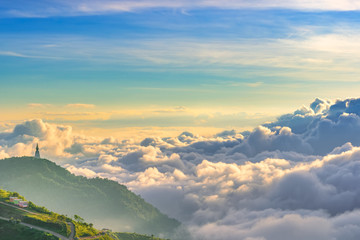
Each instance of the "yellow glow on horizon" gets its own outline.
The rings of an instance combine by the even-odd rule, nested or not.
[[[73,125],[74,132],[77,133],[97,137],[112,137],[123,140],[126,139],[133,139],[137,141],[143,140],[144,138],[151,137],[175,137],[179,135],[183,132],[190,132],[196,135],[206,137],[210,137],[225,130],[229,130],[230,129],[211,127],[156,127],[129,127],[108,129],[100,128],[83,128]],[[252,130],[252,127],[246,128],[238,128],[233,130],[240,131]]]
[[[74,104],[58,105],[35,103],[31,103],[22,107],[3,109],[3,113],[0,117],[0,123],[7,124],[3,129],[9,129],[19,123],[31,119],[41,119],[46,122],[72,126],[75,133],[98,137],[113,137],[121,139],[128,139],[130,138],[139,140],[149,137],[174,137],[186,131],[202,136],[209,137],[225,130],[233,130],[241,131],[250,130],[262,123],[273,120],[280,114],[288,112],[287,109],[245,109],[238,107],[215,108],[205,107],[167,106],[156,106],[129,108],[125,108],[113,106],[97,106],[93,104],[86,104],[78,103]],[[184,118],[188,121],[184,123]],[[275,111],[278,115],[274,115]]]

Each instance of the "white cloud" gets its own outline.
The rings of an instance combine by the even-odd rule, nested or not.
[[[6,153],[4,149],[2,149],[1,145],[0,147],[0,159],[10,158],[8,157],[10,157],[8,153]]]
[[[251,132],[241,134],[234,130],[226,131],[211,137],[204,137],[185,132],[176,137],[164,138],[156,137],[144,139],[140,144],[132,140],[121,141],[111,137],[105,139],[73,134],[71,127],[46,123],[41,120],[31,120],[18,124],[10,130],[0,133],[0,158],[15,155],[33,154],[34,143],[40,142],[41,154],[57,161],[74,174],[89,177],[105,177],[124,184],[169,215],[183,221],[197,239],[215,240],[220,239],[295,239],[337,239],[358,239],[360,235],[358,212],[360,208],[360,189],[357,184],[360,180],[358,172],[360,168],[360,142],[358,138],[360,131],[360,99],[352,99],[332,101],[317,99],[308,106],[304,106],[290,114],[282,116],[277,120],[264,126],[260,126]],[[287,235],[282,233],[288,229]]]
[[[89,178],[93,178],[97,176],[97,174],[93,171],[86,168],[77,168],[74,166],[71,165],[66,168],[66,169],[70,172],[76,175],[84,176],[85,177]]]

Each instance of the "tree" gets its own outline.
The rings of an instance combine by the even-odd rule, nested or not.
[[[84,223],[84,219],[81,217],[75,214],[74,217],[75,220],[80,223]]]

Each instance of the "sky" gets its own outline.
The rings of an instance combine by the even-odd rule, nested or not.
[[[0,121],[4,123],[18,123],[24,120],[39,118],[55,123],[71,124],[77,131],[105,137],[110,134],[124,138],[137,134],[148,136],[161,134],[175,136],[186,130],[196,131],[200,134],[212,134],[226,129],[249,130],[266,121],[273,121],[279,116],[311,102],[317,97],[331,99],[357,97],[360,39],[358,10],[360,4],[356,1],[339,1],[325,0],[314,3],[301,1],[175,1],[95,1],[70,1],[42,0],[35,2],[17,1],[0,1],[0,107],[2,112]]]
[[[339,239],[360,240],[360,178],[360,99],[358,94],[360,70],[360,2],[348,0],[301,1],[297,0],[191,0],[140,0],[136,1],[106,0],[69,0],[10,1],[0,0],[0,159],[16,156],[32,156],[38,143],[41,156],[55,162],[75,175],[107,178],[123,184],[168,215],[181,221],[194,240],[301,240],[305,239],[334,240]],[[101,226],[101,220],[85,219],[100,228],[109,227],[117,231],[117,226]],[[172,240],[185,240],[180,236],[172,236]]]

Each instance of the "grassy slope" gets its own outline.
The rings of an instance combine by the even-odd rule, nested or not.
[[[0,232],[1,240],[12,240],[16,239],[27,240],[58,240],[58,238],[52,235],[33,229],[14,223],[13,223],[6,221],[0,219]]]
[[[44,159],[37,159],[30,157],[23,157],[19,158],[11,158],[0,161],[0,187],[15,191],[20,192],[30,199],[54,211],[69,215],[77,214],[101,228],[107,227],[117,231],[127,231],[154,234],[170,232],[179,226],[179,222],[164,215],[151,205],[145,202],[141,197],[136,195],[130,191],[124,186],[112,181],[104,179],[89,179],[71,174],[67,171],[54,163]]]
[[[116,236],[119,240],[163,240],[161,239],[156,237],[144,235],[142,235],[134,233],[113,233],[112,236]]]
[[[17,220],[37,226],[45,228],[53,231],[65,236],[69,236],[71,229],[66,223],[67,220],[65,216],[50,212],[42,207],[39,207],[31,203],[30,205],[31,207],[27,209],[30,210],[38,214],[29,213],[13,207],[0,204],[0,216]],[[16,193],[7,192],[7,191],[0,189],[0,201],[10,204],[9,201],[9,196],[15,196],[22,198],[24,198]]]
[[[76,216],[75,220],[66,217],[49,211],[43,207],[36,206],[35,204],[31,203],[29,208],[25,209],[35,213],[34,214],[23,211],[17,208],[1,204],[0,205],[0,216],[28,223],[54,231],[67,236],[71,233],[69,227],[65,233],[63,227],[66,221],[72,221],[75,225],[76,233],[76,237],[86,237],[99,235],[99,237],[93,240],[163,240],[162,239],[150,236],[133,233],[103,233],[84,221],[81,217]],[[59,239],[49,234],[34,230],[12,222],[5,221],[0,219],[0,239],[4,240],[8,239],[39,240],[56,240]],[[0,202],[4,202],[9,204],[9,196],[15,196],[23,199],[25,198],[15,192],[9,192],[0,188]],[[31,221],[28,219],[36,219]]]

